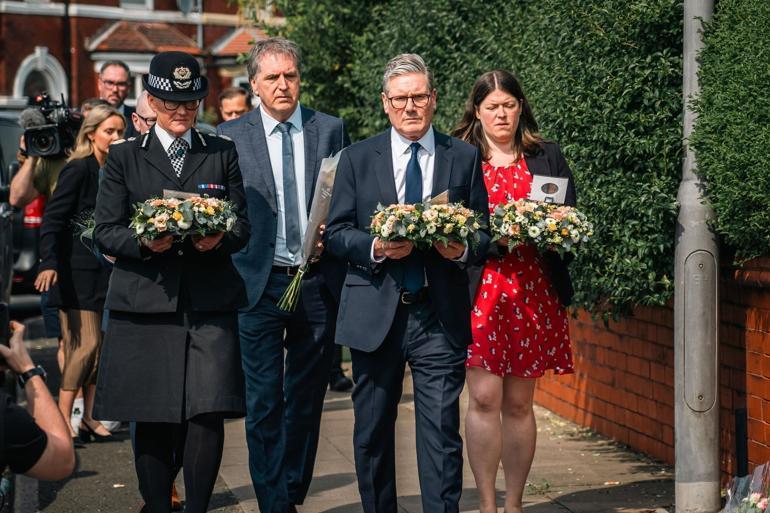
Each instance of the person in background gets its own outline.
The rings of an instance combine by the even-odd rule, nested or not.
[[[97,82],[97,88],[99,95],[99,99],[105,100],[127,119],[131,119],[134,109],[124,103],[130,91],[130,70],[128,66],[125,62],[116,60],[106,62],[101,66]],[[125,132],[126,137],[137,136],[132,125],[128,125]]]
[[[79,109],[83,117],[85,118],[90,110],[94,107],[98,105],[110,105],[108,101],[98,98],[89,98],[82,102]]]
[[[571,300],[572,287],[566,265],[556,252],[538,253],[537,249],[527,244],[519,245],[509,254],[507,238],[490,247],[486,265],[474,268],[473,286],[479,283],[474,302],[472,318],[472,343],[468,347],[466,365],[470,399],[466,422],[467,453],[479,493],[481,513],[497,513],[495,482],[501,460],[506,484],[505,513],[522,513],[522,496],[536,448],[536,427],[533,406],[533,395],[537,380],[550,368],[557,374],[573,373],[573,366],[566,309]],[[489,212],[499,204],[528,197],[534,174],[568,178],[568,186],[565,204],[576,205],[575,187],[571,171],[557,144],[545,141],[539,134],[534,115],[518,81],[508,71],[494,70],[480,76],[467,99],[464,115],[452,134],[478,147],[482,155],[484,179],[489,195]]]
[[[149,131],[156,122],[157,116],[155,112],[150,108],[147,91],[142,91],[137,99],[135,110],[131,115],[131,120],[136,133],[141,135]]]
[[[480,153],[475,147],[434,130],[431,122],[438,102],[432,73],[419,54],[401,54],[388,61],[382,77],[381,103],[392,127],[384,132],[348,147],[341,155],[332,196],[325,242],[328,252],[348,263],[336,328],[336,343],[350,347],[355,385],[352,395],[355,416],[354,443],[356,472],[364,513],[397,512],[395,426],[407,362],[412,373],[415,410],[417,459],[423,512],[458,513],[462,486],[463,442],[460,433],[459,397],[464,385],[466,349],[471,340],[470,312],[471,307],[465,266],[484,258],[490,235],[482,228],[478,247],[472,248],[457,240],[420,250],[409,241],[384,241],[370,234],[371,217],[379,205],[420,203],[446,191],[450,202],[460,202],[480,213],[484,225],[488,222],[487,195],[481,174]]]
[[[71,415],[76,394],[81,387],[85,387],[85,408],[78,433],[81,440],[107,441],[112,439],[110,432],[92,417],[97,368],[101,343],[101,320],[110,274],[110,270],[99,262],[89,247],[82,243],[73,220],[94,211],[99,183],[99,169],[104,166],[112,143],[121,138],[125,127],[125,118],[111,106],[100,105],[91,109],[78,134],[75,147],[66,166],[61,172],[57,186],[46,209],[41,228],[40,252],[41,260],[35,285],[40,292],[50,292],[51,304],[59,307],[65,355],[59,399],[59,406],[66,419]]]
[[[4,366],[17,374],[19,386],[24,392],[27,403],[27,410],[17,406],[6,392],[0,390],[0,467],[0,474],[9,466],[12,472],[41,480],[61,480],[71,475],[75,467],[75,456],[69,429],[46,385],[46,372],[42,367],[34,364],[28,353],[23,338],[25,326],[12,320],[10,326],[11,334],[8,347],[0,343],[0,356],[4,361]]]
[[[230,87],[223,90],[219,95],[220,113],[223,122],[233,120],[238,118],[252,110],[252,103],[251,94],[245,89],[241,87]]]

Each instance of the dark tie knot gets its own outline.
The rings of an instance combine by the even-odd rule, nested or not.
[[[278,124],[276,127],[277,130],[283,134],[289,134],[292,127],[293,126],[291,122],[283,122]]]
[[[416,155],[419,150],[422,146],[417,142],[413,142],[412,144],[411,142],[410,148],[413,155]]]

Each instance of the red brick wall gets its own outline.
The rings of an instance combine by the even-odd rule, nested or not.
[[[674,380],[673,309],[669,307],[638,307],[632,316],[616,322],[595,320],[583,310],[570,323],[576,373],[570,376],[549,375],[539,380],[535,401],[561,415],[671,465],[674,460]],[[721,281],[720,368],[720,445],[722,469],[725,478],[735,472],[735,409],[748,407],[749,468],[770,460],[770,287],[770,260],[762,260],[740,272],[725,271]]]

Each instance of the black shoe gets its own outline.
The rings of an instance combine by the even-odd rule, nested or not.
[[[80,424],[78,431],[78,435],[83,441],[87,443],[91,441],[100,442],[110,442],[116,440],[116,439],[111,433],[107,435],[101,435],[96,433],[94,429],[90,426],[83,420]]]
[[[329,386],[331,390],[339,392],[344,392],[350,390],[354,385],[352,381],[343,374],[339,373],[334,375],[330,378]]]

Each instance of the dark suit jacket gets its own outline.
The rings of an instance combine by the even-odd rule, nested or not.
[[[52,305],[89,310],[100,310],[103,306],[106,289],[106,281],[110,271],[104,270],[87,244],[81,241],[79,235],[80,229],[73,226],[73,219],[80,215],[87,216],[95,207],[99,182],[99,163],[93,155],[88,157],[71,161],[62,170],[59,176],[57,185],[45,210],[40,235],[40,262],[38,270],[56,270],[58,275],[58,285],[51,290]]]
[[[532,155],[525,154],[525,159],[529,172],[533,175],[541,175],[568,178],[568,187],[564,205],[576,206],[576,193],[573,175],[557,143],[544,142],[538,152]],[[570,306],[574,291],[567,266],[574,259],[570,254],[562,258],[556,252],[548,251],[542,254],[553,285],[563,306]],[[475,292],[482,275],[482,266],[474,266],[468,269],[471,282],[471,298],[475,297]],[[489,258],[499,258],[504,255],[497,244],[490,244],[488,254]]]
[[[273,264],[277,226],[276,190],[260,109],[256,108],[238,119],[219,125],[217,131],[233,140],[237,146],[239,163],[243,176],[249,219],[251,223],[251,237],[247,246],[232,258],[247,286],[248,308],[253,308],[263,293]],[[333,155],[351,143],[342,120],[301,106],[303,125],[305,164],[305,195],[309,212],[322,159]],[[323,278],[337,301],[344,277],[344,264],[324,253],[320,261],[313,266]]]
[[[381,345],[390,329],[399,303],[400,284],[403,276],[403,261],[387,259],[379,265],[371,263],[370,252],[374,238],[369,232],[371,217],[379,203],[386,205],[398,202],[391,153],[390,130],[351,146],[342,153],[337,173],[326,235],[327,250],[348,262],[348,269],[343,288],[338,316],[336,342],[369,353]],[[470,208],[483,214],[484,222],[488,225],[488,198],[480,165],[480,155],[476,147],[435,131],[436,151],[432,195],[448,190],[450,202],[462,202]],[[425,268],[431,300],[449,341],[456,346],[464,347],[471,342],[470,301],[468,294],[468,276],[463,265],[443,258],[434,248],[424,251]],[[478,249],[469,252],[469,263],[484,259],[490,236],[484,230]]]
[[[180,294],[184,292],[187,298],[185,307],[197,311],[227,311],[243,307],[246,299],[244,284],[231,262],[231,254],[241,249],[248,242],[249,226],[246,216],[245,199],[234,143],[213,135],[205,136],[193,129],[191,147],[185,160],[181,178],[177,178],[169,159],[155,133],[155,128],[139,138],[112,145],[97,197],[95,239],[103,253],[117,257],[110,283],[106,306],[112,310],[141,313],[160,313],[177,311]],[[128,226],[136,204],[153,197],[163,197],[163,189],[169,189],[229,198],[235,205],[237,220],[232,231],[225,233],[220,246],[209,252],[201,253],[195,250],[189,238],[177,243],[168,251],[157,254],[140,245],[132,230]],[[198,187],[207,184],[223,185],[225,190]]]

